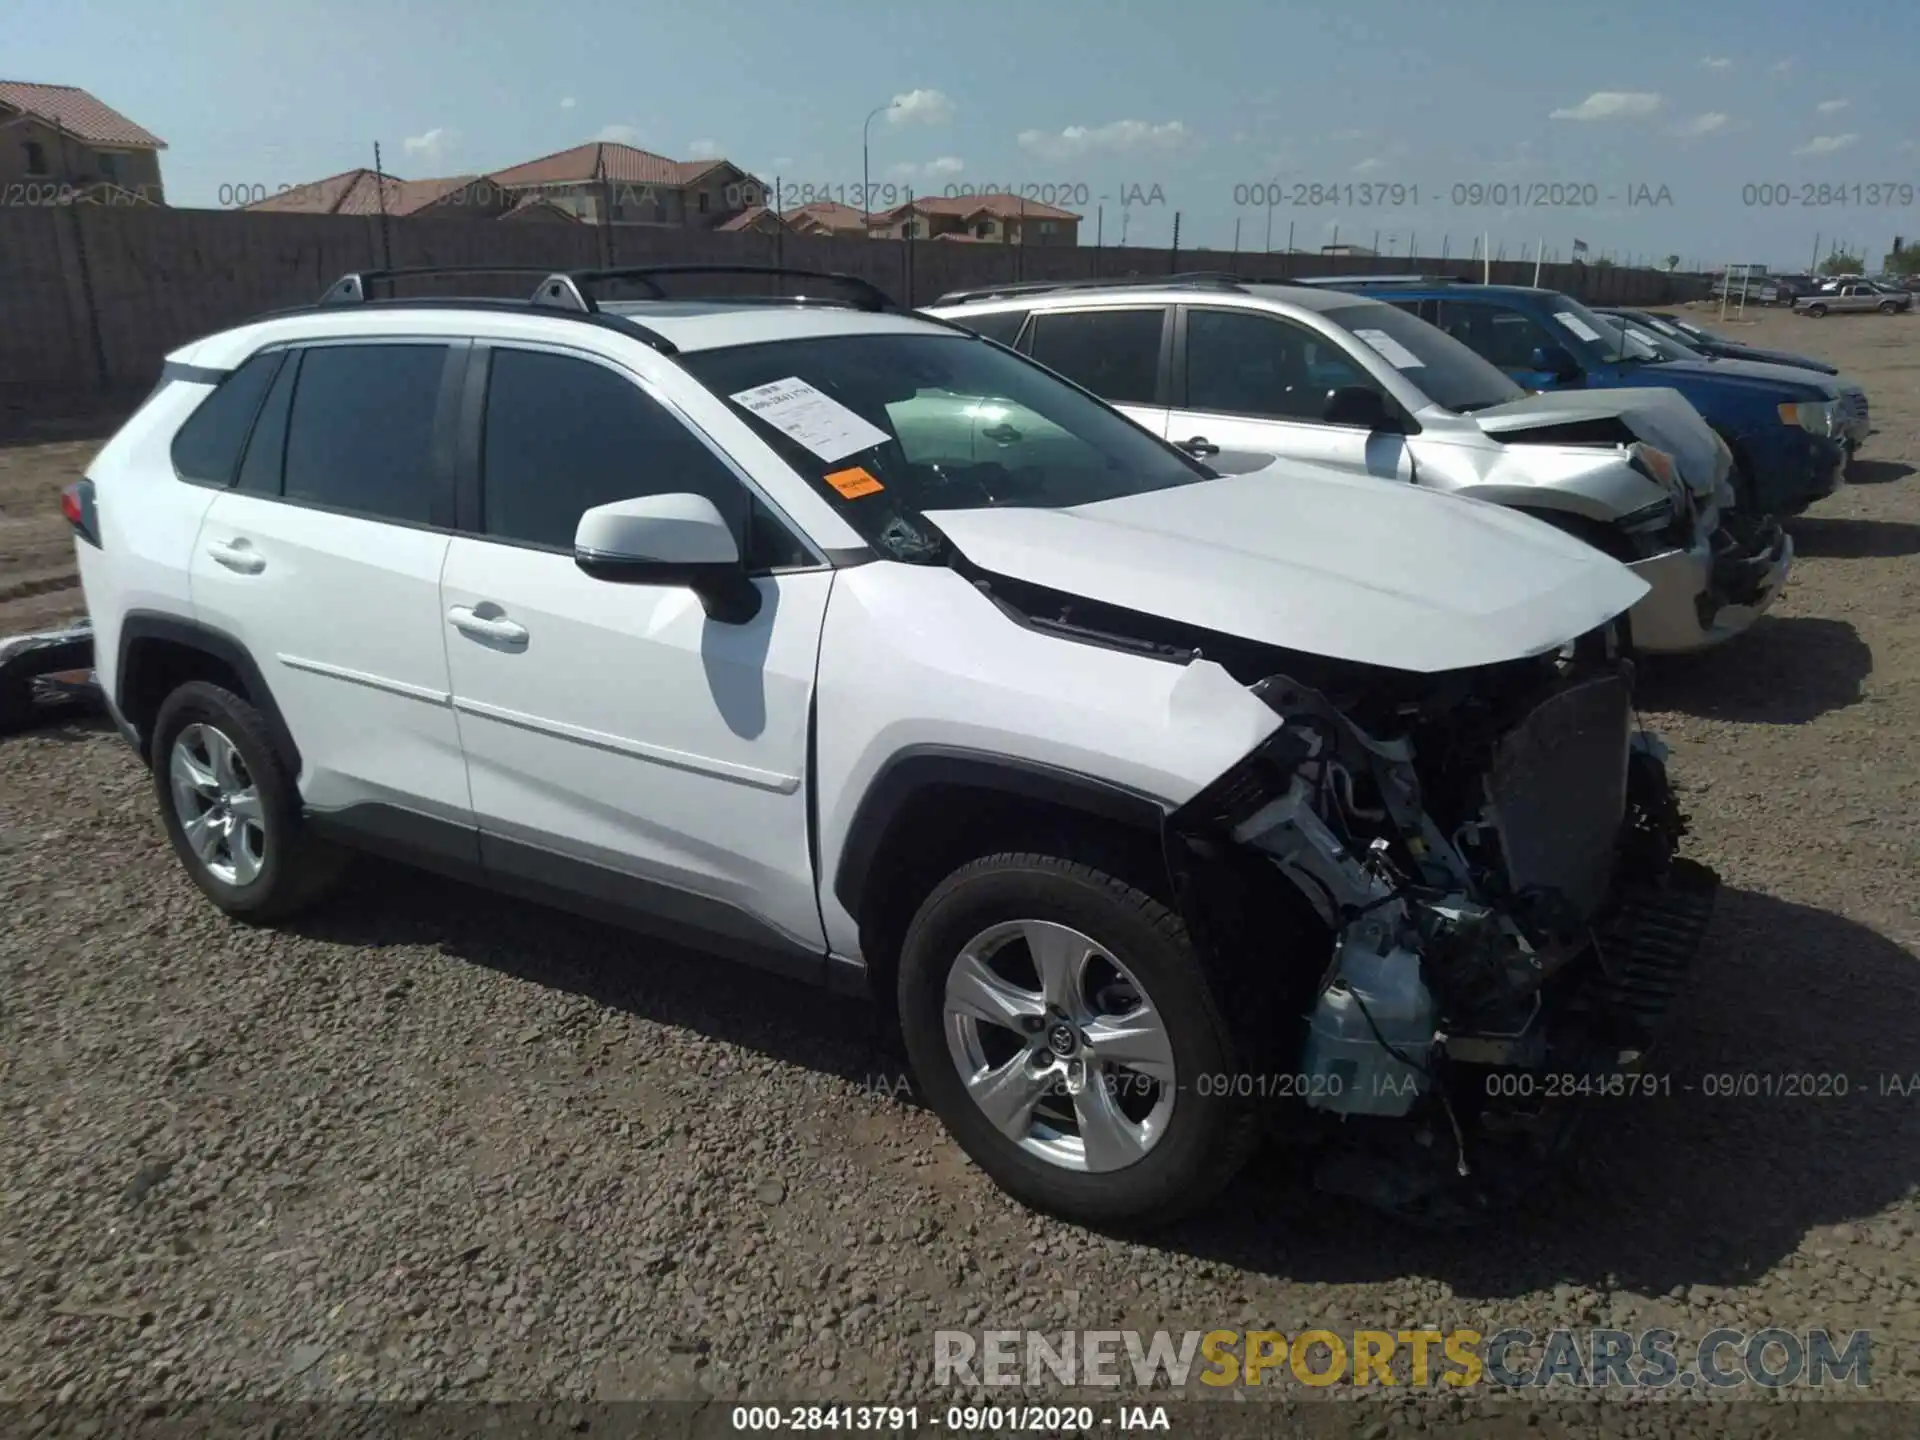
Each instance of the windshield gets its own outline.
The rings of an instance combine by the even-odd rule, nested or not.
[[[1061,509],[1210,479],[1211,473],[1100,402],[1008,350],[966,335],[937,332],[816,337],[683,354],[683,367],[723,399],[885,555],[900,560],[933,560],[944,552],[942,537],[923,517],[926,511],[1011,506]]]
[[[1569,296],[1556,294],[1546,298],[1547,313],[1551,316],[1560,342],[1588,368],[1620,363],[1645,362],[1662,358],[1651,344],[1637,345],[1630,342],[1614,320],[1600,315]]]
[[[1471,412],[1522,398],[1526,391],[1479,354],[1436,327],[1392,305],[1369,299],[1327,309],[1324,316],[1376,351],[1408,381],[1439,406],[1454,412]]]
[[[1662,334],[1644,325],[1615,317],[1595,316],[1596,320],[1603,328],[1607,344],[1617,361],[1646,363],[1679,360],[1698,360],[1706,357],[1679,340]]]

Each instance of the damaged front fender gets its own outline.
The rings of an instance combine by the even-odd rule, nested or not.
[[[1469,1077],[1505,1070],[1610,1071],[1642,1061],[1683,982],[1711,914],[1712,872],[1674,859],[1684,827],[1655,738],[1633,730],[1625,675],[1616,663],[1562,675],[1500,713],[1480,713],[1470,701],[1396,706],[1405,728],[1387,737],[1367,730],[1321,695],[1282,676],[1254,687],[1282,718],[1278,730],[1168,819],[1169,853],[1187,872],[1186,902],[1205,905],[1208,875],[1231,870],[1240,888],[1286,895],[1298,919],[1284,941],[1242,922],[1236,969],[1260,974],[1286,1001],[1271,1011],[1272,1047],[1293,1063],[1306,1106],[1334,1117],[1441,1123],[1456,1139],[1458,1178],[1470,1173],[1469,1155],[1506,1121]]]

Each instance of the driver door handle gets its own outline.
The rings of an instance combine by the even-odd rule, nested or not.
[[[483,617],[470,607],[453,605],[447,612],[447,617],[456,629],[475,638],[510,644],[525,643],[529,633],[525,627],[504,617]]]
[[[1218,455],[1222,447],[1212,443],[1205,436],[1196,436],[1180,443],[1177,447],[1194,456]]]
[[[224,567],[241,574],[253,575],[261,573],[266,565],[265,558],[256,553],[245,539],[241,538],[230,542],[222,541],[210,542],[206,548],[209,556]]]

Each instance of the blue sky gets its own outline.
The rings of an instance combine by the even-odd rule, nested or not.
[[[162,168],[173,204],[206,206],[370,163],[377,138],[388,170],[408,178],[491,170],[593,138],[619,138],[676,158],[720,153],[769,180],[859,194],[862,121],[874,107],[908,97],[871,125],[873,181],[937,193],[968,184],[1022,184],[1087,214],[1082,237],[1166,245],[1180,213],[1182,246],[1232,247],[1284,246],[1340,240],[1461,255],[1483,231],[1508,258],[1585,240],[1594,251],[1800,266],[1837,237],[1877,260],[1894,235],[1920,235],[1920,91],[1911,78],[1920,29],[1910,0],[1853,0],[1813,10],[1772,0],[1722,4],[1354,0],[1313,8],[1229,0],[972,0],[948,3],[560,0],[529,7],[430,0],[24,0],[14,0],[0,78],[79,84],[169,141]]]

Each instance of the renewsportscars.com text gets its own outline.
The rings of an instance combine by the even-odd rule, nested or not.
[[[1872,1335],[1769,1327],[1752,1331],[1718,1329],[1690,1343],[1671,1330],[1556,1329],[1542,1333],[1517,1328],[1488,1333],[1466,1329],[1249,1331],[936,1331],[933,1378],[942,1386],[1151,1386],[1159,1377],[1175,1388],[1275,1385],[1578,1387],[1623,1389],[1868,1386],[1871,1382]]]

